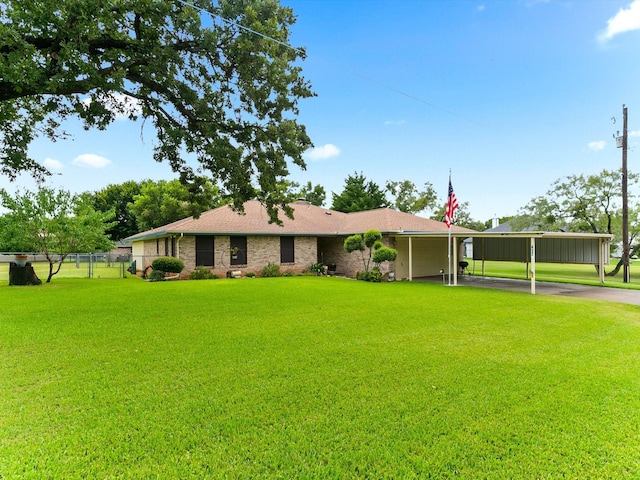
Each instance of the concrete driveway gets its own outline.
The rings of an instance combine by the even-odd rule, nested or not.
[[[536,294],[558,295],[602,300],[635,305],[640,305],[640,290],[630,290],[617,288],[571,284],[547,282],[536,281]],[[531,289],[531,282],[528,280],[520,280],[486,277],[465,275],[458,277],[458,285],[482,288],[489,288],[530,293]]]

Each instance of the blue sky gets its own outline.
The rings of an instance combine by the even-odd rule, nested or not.
[[[459,201],[468,203],[472,218],[484,221],[496,216],[513,215],[533,197],[544,194],[555,179],[572,174],[590,174],[621,167],[621,153],[612,137],[622,129],[622,105],[627,104],[629,115],[629,169],[640,173],[640,0],[437,1],[421,0],[280,0],[298,15],[290,43],[307,48],[308,59],[301,65],[317,96],[301,102],[300,121],[306,125],[316,149],[306,153],[307,171],[292,167],[292,180],[323,185],[328,193],[327,206],[331,205],[331,192],[341,192],[347,175],[360,172],[382,187],[387,180],[410,180],[419,186],[430,181],[444,202],[449,172]],[[36,158],[58,173],[48,183],[74,191],[98,190],[111,183],[148,178],[174,178],[168,166],[155,163],[150,155],[154,132],[124,120],[116,122],[105,132],[77,130],[74,141],[34,143],[31,151]],[[18,185],[32,187],[32,182],[22,177]]]

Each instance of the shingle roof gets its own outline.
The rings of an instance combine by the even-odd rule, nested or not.
[[[383,233],[408,231],[425,232],[446,232],[447,228],[444,223],[385,208],[353,213],[344,213],[315,206],[303,201],[290,204],[294,211],[294,219],[289,219],[281,211],[279,216],[282,221],[282,226],[271,223],[265,207],[258,201],[249,201],[244,204],[244,214],[240,214],[227,205],[202,213],[198,219],[190,217],[128,237],[128,242],[172,234],[247,235],[294,235],[315,236],[348,235],[365,231],[374,228]],[[453,231],[472,231],[454,225]]]

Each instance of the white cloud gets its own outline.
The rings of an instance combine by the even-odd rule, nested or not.
[[[588,148],[594,151],[599,151],[604,149],[606,145],[606,141],[596,141],[588,143]]]
[[[306,153],[305,156],[311,160],[322,160],[338,156],[340,153],[340,149],[332,144],[326,144],[320,147],[315,147]]]
[[[60,161],[50,158],[45,158],[43,164],[47,169],[52,170],[62,170],[63,166],[63,165]]]
[[[618,34],[635,30],[640,30],[640,0],[633,0],[631,4],[626,8],[621,8],[616,15],[608,20],[606,29],[598,35],[598,40],[603,43],[608,41]]]
[[[480,12],[484,11],[486,7],[484,4],[481,4],[476,7],[476,9],[479,13]]]
[[[385,125],[401,125],[405,123],[405,120],[399,120],[395,121],[393,120],[389,120],[384,122]]]
[[[630,131],[628,132],[628,136],[633,137],[640,137],[640,130],[636,130],[634,131]]]
[[[97,168],[103,168],[112,163],[108,158],[99,155],[93,154],[82,154],[75,158],[72,162],[75,166],[84,167]]]

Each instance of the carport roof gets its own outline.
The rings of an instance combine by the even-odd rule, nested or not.
[[[463,231],[452,229],[451,236],[458,238],[557,238],[561,239],[582,238],[610,240],[615,236],[610,234],[602,233],[562,232],[535,231],[517,232],[488,232],[490,231],[479,232],[471,230]],[[411,231],[396,232],[396,235],[423,237],[439,237],[448,236],[448,232],[433,232]]]

